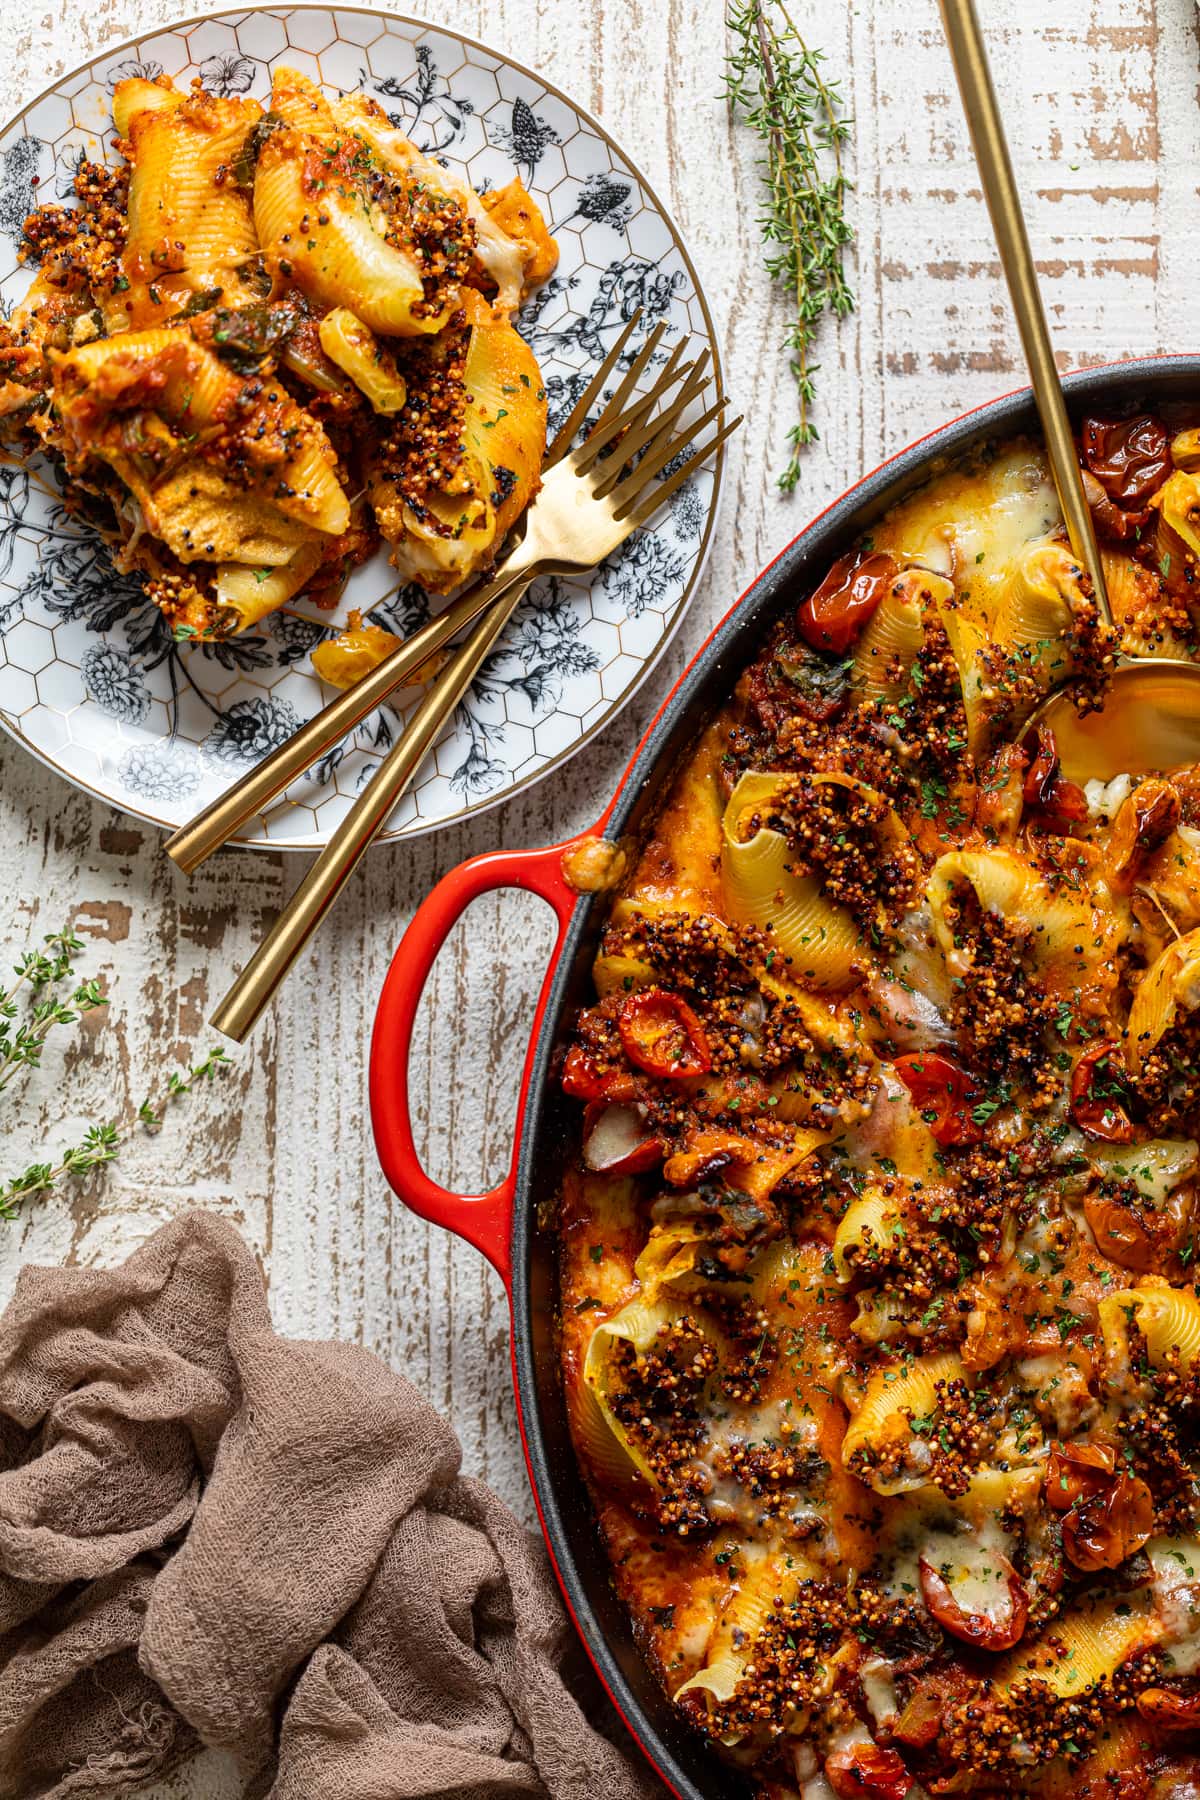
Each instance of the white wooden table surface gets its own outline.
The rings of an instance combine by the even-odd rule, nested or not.
[[[662,666],[627,711],[565,768],[505,807],[417,842],[378,849],[224,1082],[181,1103],[158,1138],[136,1141],[102,1179],[33,1206],[0,1232],[0,1302],[26,1260],[114,1261],[180,1209],[201,1204],[232,1218],[264,1256],[278,1328],[295,1335],[341,1335],[374,1348],[452,1417],[468,1466],[532,1518],[510,1399],[504,1292],[477,1254],[408,1215],[377,1171],[367,1119],[366,1053],[376,1000],[390,956],[418,901],[453,864],[485,849],[543,844],[585,825],[600,811],[644,725],[693,650],[757,570],[863,470],[961,410],[1022,383],[1019,355],[932,0],[792,0],[797,24],[826,51],[853,113],[856,315],[824,338],[817,410],[823,439],[807,456],[801,490],[789,502],[773,490],[793,401],[778,341],[784,322],[759,265],[753,143],[721,104],[722,0],[451,0],[435,18],[529,62],[599,115],[674,210],[708,289],[733,398],[749,419],[732,448],[725,502],[709,571]],[[1184,0],[980,0],[1062,366],[1075,368],[1144,353],[1195,348],[1200,230],[1196,7]],[[303,871],[300,858],[226,852],[189,882],[163,856],[159,832],[80,795],[3,739],[0,753],[0,966],[10,964],[30,937],[73,924],[110,999],[2,1115],[0,1174],[74,1139],[87,1121],[111,1116],[212,1043],[205,1016]],[[525,1032],[550,940],[549,918],[536,900],[500,895],[478,902],[443,954],[427,994],[417,1045],[415,1102],[431,1173],[462,1188],[496,1180],[506,1162]],[[63,71],[134,34],[194,11],[186,0],[8,0],[0,9],[0,115],[14,110]],[[211,1769],[181,1785],[215,1793]]]

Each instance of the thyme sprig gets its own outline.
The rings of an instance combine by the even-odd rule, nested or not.
[[[782,492],[791,493],[799,478],[801,449],[819,436],[810,414],[817,368],[811,354],[820,318],[826,310],[841,318],[853,310],[854,299],[844,275],[844,248],[854,238],[844,210],[852,186],[842,168],[841,148],[849,136],[838,87],[821,76],[822,52],[808,49],[793,23],[784,0],[729,0],[727,18],[732,44],[726,63],[725,97],[735,118],[741,117],[761,138],[765,151],[759,162],[765,190],[759,226],[767,248],[763,260],[772,279],[786,285],[793,314],[784,338],[797,388],[800,419],[788,430],[789,461],[777,481]]]
[[[77,980],[74,962],[84,946],[74,934],[66,931],[45,937],[43,950],[28,951],[14,967],[16,981],[0,998],[0,1095],[22,1071],[38,1067],[47,1037],[55,1027],[73,1024],[84,1014],[108,1003],[95,980]],[[114,1160],[138,1127],[153,1133],[161,1127],[168,1106],[201,1081],[210,1081],[231,1062],[223,1048],[215,1047],[192,1068],[172,1072],[156,1105],[148,1096],[135,1111],[120,1120],[89,1125],[81,1141],[53,1159],[32,1163],[16,1176],[0,1183],[0,1220],[14,1220],[22,1202],[45,1193],[64,1182],[77,1179]]]
[[[74,976],[74,958],[84,948],[80,940],[69,931],[45,936],[43,951],[28,950],[13,969],[18,980],[0,997],[0,1093],[4,1092],[23,1069],[32,1069],[40,1065],[45,1040],[55,1027],[75,1023],[81,1015],[108,1003],[94,980],[80,982],[66,999],[59,990],[62,984]],[[19,1016],[22,990],[26,988],[36,997],[23,1017]]]
[[[218,1072],[231,1064],[225,1050],[214,1046],[205,1058],[188,1070],[172,1072],[157,1106],[147,1096],[134,1114],[121,1121],[90,1126],[81,1142],[62,1153],[57,1163],[34,1163],[0,1187],[0,1220],[14,1219],[21,1202],[43,1194],[65,1180],[78,1178],[114,1160],[139,1126],[152,1134],[161,1128],[169,1104],[189,1092],[199,1080],[211,1081]]]

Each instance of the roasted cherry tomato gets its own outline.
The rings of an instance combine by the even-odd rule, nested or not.
[[[1089,418],[1084,421],[1082,432],[1082,452],[1085,465],[1115,502],[1127,510],[1143,504],[1171,473],[1170,438],[1163,424],[1153,415],[1146,414],[1121,420]]]
[[[1052,1511],[1065,1512],[1081,1500],[1102,1491],[1116,1476],[1116,1455],[1111,1445],[1093,1442],[1054,1446],[1048,1462],[1045,1483],[1046,1504]]]
[[[839,1800],[861,1800],[864,1796],[874,1800],[903,1800],[913,1787],[913,1779],[897,1752],[869,1741],[832,1752],[825,1761],[825,1777]]]
[[[705,1074],[712,1068],[711,1052],[701,1023],[694,1011],[680,998],[664,989],[650,988],[632,994],[624,1001],[618,1016],[618,1028],[622,1044],[630,1061],[647,1072],[660,1077],[679,1078]]]
[[[1058,749],[1051,727],[1040,725],[1026,738],[1023,747],[1031,760],[1022,785],[1025,805],[1037,811],[1041,823],[1056,831],[1068,831],[1071,825],[1085,821],[1088,817],[1087,800],[1082,788],[1060,776]]]
[[[1006,1558],[996,1552],[991,1557],[1005,1576],[1009,1597],[1008,1618],[993,1619],[989,1614],[967,1612],[960,1607],[949,1584],[929,1561],[922,1556],[918,1564],[921,1589],[928,1610],[948,1634],[977,1648],[993,1651],[1007,1650],[1017,1643],[1025,1630],[1029,1607],[1028,1596],[1022,1579]]]
[[[1090,1572],[1115,1569],[1148,1541],[1154,1529],[1154,1502],[1147,1484],[1138,1477],[1123,1472],[1115,1476],[1109,1490],[1082,1501],[1063,1518],[1063,1546],[1068,1559],[1079,1569]]]
[[[886,553],[860,553],[838,559],[816,591],[797,609],[797,627],[804,640],[813,648],[845,655],[877,608],[898,571],[896,561]]]
[[[1200,1692],[1183,1693],[1171,1688],[1157,1686],[1145,1689],[1137,1698],[1137,1707],[1142,1716],[1155,1725],[1167,1730],[1194,1730],[1200,1726]]]
[[[1106,1039],[1092,1045],[1080,1056],[1072,1072],[1070,1090],[1070,1108],[1072,1119],[1088,1137],[1109,1142],[1122,1143],[1132,1141],[1135,1130],[1124,1105],[1128,1096],[1118,1045],[1114,1040]]]
[[[1177,1224],[1169,1214],[1157,1214],[1147,1203],[1091,1191],[1083,1199],[1084,1214],[1101,1253],[1118,1266],[1136,1273],[1156,1273],[1176,1247],[1179,1234]]]
[[[1141,1479],[1117,1468],[1116,1452],[1105,1443],[1058,1446],[1051,1453],[1046,1470],[1045,1497],[1049,1508],[1063,1513],[1062,1534],[1064,1552],[1075,1567],[1091,1572],[1116,1568],[1145,1543],[1154,1529],[1154,1505],[1149,1489]]]
[[[591,1102],[605,1099],[625,1103],[635,1098],[637,1090],[636,1078],[626,1070],[603,1071],[594,1055],[576,1044],[568,1052],[564,1062],[561,1081],[564,1092],[574,1098]]]
[[[963,1146],[981,1143],[983,1130],[973,1117],[972,1108],[980,1098],[982,1091],[972,1076],[947,1057],[932,1052],[915,1052],[897,1059],[893,1065],[897,1074],[908,1089],[916,1106],[929,1121],[936,1141],[942,1146]]]
[[[648,1133],[641,1109],[634,1105],[600,1101],[589,1103],[584,1116],[583,1143],[583,1159],[586,1166],[596,1172],[624,1175],[639,1173],[658,1166],[664,1156],[664,1144],[655,1134]]]
[[[1181,822],[1183,814],[1181,795],[1175,783],[1152,776],[1142,781],[1119,809],[1109,836],[1107,855],[1109,866],[1125,888],[1131,886]]]
[[[1113,500],[1099,480],[1084,468],[1081,472],[1085,497],[1098,535],[1111,541],[1125,543],[1132,539],[1136,542],[1151,517],[1150,508],[1126,511]]]

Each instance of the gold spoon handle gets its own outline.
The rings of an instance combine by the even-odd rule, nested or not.
[[[533,576],[526,572],[476,624],[470,636],[430,686],[410,722],[335,830],[292,898],[215,1011],[210,1022],[219,1031],[238,1042],[243,1042],[306,943],[330,910],[355,867],[384,825],[505,627]]]
[[[522,594],[529,583],[529,571],[519,545],[492,580],[477,584],[396,647],[386,658],[340,697],[317,713],[271,754],[166,841],[165,850],[185,873],[190,873],[262,811],[277,796],[395,691],[409,684],[419,667],[518,581]]]
[[[1058,375],[1023,214],[973,0],[940,0],[945,32],[955,70],[977,164],[1017,322],[1046,442],[1052,472],[1073,553],[1091,576],[1096,602],[1105,624],[1112,626],[1112,615],[1090,513],[1083,489],[1072,431]]]

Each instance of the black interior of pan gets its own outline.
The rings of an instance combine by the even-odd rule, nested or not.
[[[667,1780],[685,1800],[741,1800],[753,1786],[685,1725],[664,1696],[636,1647],[626,1614],[614,1595],[587,1491],[578,1471],[566,1423],[555,1342],[556,1272],[554,1217],[560,1171],[578,1152],[578,1105],[564,1099],[548,1071],[576,1007],[589,1003],[591,966],[607,907],[603,896],[580,900],[559,960],[531,1074],[520,1154],[513,1240],[515,1364],[528,1448],[547,1536],[588,1648],[631,1728]],[[607,835],[637,838],[680,760],[690,752],[703,725],[723,703],[766,630],[786,607],[796,605],[839,556],[896,501],[976,447],[1037,429],[1032,399],[1027,392],[1007,397],[944,428],[877,470],[799,535],[757,581],[695,660],[642,744],[616,805]],[[1073,414],[1191,401],[1200,396],[1200,357],[1171,357],[1073,375],[1064,382]]]

